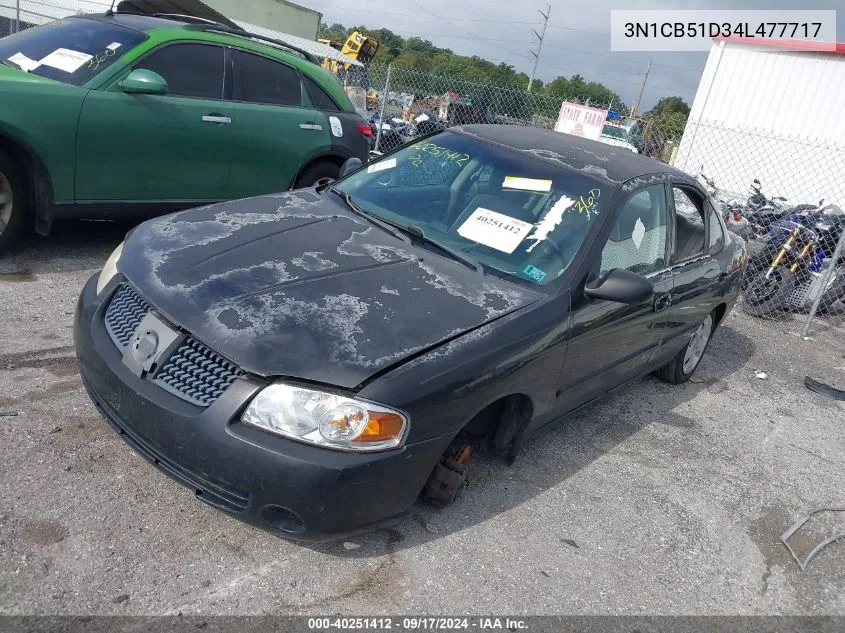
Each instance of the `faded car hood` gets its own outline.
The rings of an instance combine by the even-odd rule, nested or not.
[[[129,235],[118,268],[161,313],[248,371],[268,376],[289,376],[351,388],[406,357],[534,301],[542,295],[492,276],[482,276],[460,263],[406,243],[349,211],[336,194],[304,190],[217,204],[148,221]]]

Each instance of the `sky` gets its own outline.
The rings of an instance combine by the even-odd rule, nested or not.
[[[570,76],[578,72],[587,79],[599,81],[615,91],[630,105],[638,95],[649,60],[653,61],[640,110],[647,109],[664,96],[679,95],[692,103],[707,56],[707,52],[615,52],[611,50],[609,31],[611,9],[837,9],[837,30],[839,42],[845,40],[845,0],[516,0],[298,0],[298,4],[323,12],[323,20],[330,24],[336,22],[349,26],[363,24],[372,28],[388,28],[404,37],[418,36],[463,55],[477,55],[497,63],[504,62],[530,75],[533,59],[529,51],[537,48],[532,29],[541,30],[540,9],[545,12],[547,2],[551,4],[551,13],[536,75],[547,82],[560,75]]]

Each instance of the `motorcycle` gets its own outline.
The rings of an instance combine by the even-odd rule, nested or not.
[[[760,181],[755,178],[752,183],[751,188],[752,195],[747,199],[743,213],[749,221],[753,235],[753,239],[766,239],[768,235],[768,227],[774,223],[783,219],[790,215],[811,211],[818,212],[824,204],[823,198],[818,204],[810,204],[806,203],[790,206],[787,199],[782,196],[776,196],[769,198],[763,193]]]
[[[442,130],[444,126],[440,123],[436,117],[427,110],[420,108],[413,120],[407,121],[397,118],[386,118],[382,120],[379,111],[374,111],[368,121],[375,131],[381,126],[381,135],[375,134],[373,143],[378,137],[378,149],[372,148],[370,152],[371,157],[379,156],[398,148],[416,138]]]
[[[749,222],[743,213],[743,208],[740,204],[733,200],[728,200],[724,198],[713,180],[702,172],[699,172],[699,177],[703,180],[714,203],[718,211],[722,216],[729,230],[746,240],[754,239],[754,235]]]
[[[760,317],[783,311],[808,311],[818,299],[820,304],[828,307],[845,298],[845,253],[835,251],[845,228],[845,215],[835,204],[817,208],[813,205],[802,205],[803,209],[796,211],[790,210],[786,216],[775,220],[767,226],[767,237],[761,249],[750,257],[742,286],[743,310],[749,314]],[[827,278],[831,266],[834,272]]]

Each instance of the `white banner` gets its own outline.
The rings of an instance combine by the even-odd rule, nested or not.
[[[607,118],[608,110],[592,107],[570,102],[563,102],[559,114],[555,127],[556,131],[596,140],[600,137],[602,130]]]

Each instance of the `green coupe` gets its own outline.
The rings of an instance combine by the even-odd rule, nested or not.
[[[174,18],[117,13],[71,17],[0,39],[0,252],[10,244],[22,226],[31,222],[40,234],[49,232],[54,218],[112,218],[151,215],[212,202],[308,186],[325,177],[336,177],[346,158],[366,160],[372,129],[355,110],[338,79],[300,51],[226,26]]]

